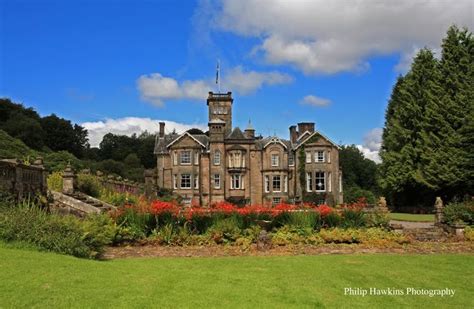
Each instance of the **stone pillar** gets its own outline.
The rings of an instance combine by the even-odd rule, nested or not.
[[[154,192],[154,178],[155,170],[153,169],[148,169],[144,171],[145,185],[145,195],[147,198],[151,198]]]
[[[44,167],[44,162],[42,157],[38,157],[33,163],[32,166],[34,166],[39,168],[42,170],[41,175],[41,192],[44,194],[46,194],[48,189],[47,186],[47,178],[48,174],[47,171]]]
[[[63,190],[62,190],[64,194],[72,194],[74,193],[75,185],[75,174],[70,164],[68,164],[63,172]]]
[[[442,200],[441,197],[436,197],[435,206],[434,204],[435,210],[435,225],[440,225],[443,223],[444,219],[443,211],[444,205]]]

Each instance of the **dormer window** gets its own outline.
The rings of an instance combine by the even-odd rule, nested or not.
[[[315,154],[315,162],[322,163],[326,160],[325,159],[324,151],[316,151]]]
[[[229,167],[232,168],[240,168],[245,167],[245,161],[243,156],[242,155],[241,151],[234,151],[229,153]]]

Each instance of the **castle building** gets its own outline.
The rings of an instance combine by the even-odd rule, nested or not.
[[[289,128],[289,140],[274,136],[264,138],[257,136],[251,124],[242,132],[240,128],[232,126],[232,112],[233,100],[231,92],[225,93],[216,93],[210,92],[207,101],[209,115],[208,132],[204,133],[193,130],[180,134],[173,133],[165,134],[165,124],[161,121],[154,152],[157,157],[157,183],[159,187],[170,189],[181,196],[184,203],[198,203],[205,206],[224,200],[239,203],[263,204],[268,203],[312,201],[319,203],[337,204],[343,202],[342,173],[339,167],[339,147],[315,129],[315,123],[303,122]]]

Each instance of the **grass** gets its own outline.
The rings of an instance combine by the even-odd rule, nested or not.
[[[462,308],[473,307],[474,286],[472,285],[474,256],[470,255],[344,255],[269,257],[180,258],[128,259],[108,261],[93,261],[49,253],[32,251],[27,248],[18,249],[2,244],[0,250],[0,307],[86,308],[163,307],[206,307],[283,308],[330,307],[373,308],[427,307],[436,308]],[[402,296],[344,296],[345,287],[360,288],[404,288],[411,287],[429,289],[451,288],[456,290],[455,297]]]
[[[419,222],[434,222],[435,218],[434,214],[417,214],[397,213],[390,213],[388,217],[392,220],[402,221]]]

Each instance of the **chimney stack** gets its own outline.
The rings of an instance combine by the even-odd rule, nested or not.
[[[290,136],[290,140],[293,144],[297,142],[296,141],[298,137],[298,132],[296,131],[296,127],[297,126],[293,125],[289,127]]]
[[[165,133],[165,122],[159,122],[159,137],[162,138],[164,137]]]
[[[314,133],[315,129],[315,123],[313,122],[300,122],[302,123],[298,123],[298,127],[299,135],[301,135],[305,132],[307,131],[310,133]]]

